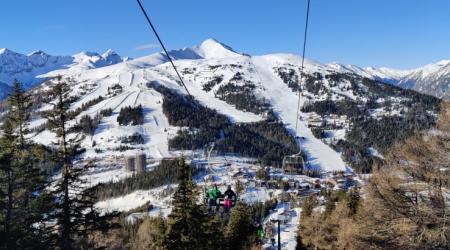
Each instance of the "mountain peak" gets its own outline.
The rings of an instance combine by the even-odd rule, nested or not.
[[[106,57],[113,55],[117,55],[118,54],[111,49],[108,50],[101,56],[105,58]]]
[[[37,50],[27,55],[28,56],[39,55],[43,56],[44,55],[48,55],[46,53],[40,50]]]
[[[3,54],[9,52],[13,52],[5,48],[1,48],[3,49],[0,49],[0,54]]]
[[[327,66],[337,69],[341,69],[346,67],[344,65],[337,62],[330,62],[332,63],[328,63]]]
[[[445,66],[450,63],[450,60],[442,60],[438,62],[437,61],[436,65],[441,66]]]
[[[205,59],[218,58],[226,58],[242,56],[242,54],[236,52],[230,47],[220,42],[213,38],[210,38],[206,40],[198,47],[196,46],[192,48],[192,50],[203,58]]]
[[[86,56],[91,57],[99,56],[99,54],[95,52],[91,52],[85,51],[87,52],[82,52],[78,54],[82,54]]]
[[[213,38],[208,38],[210,39],[205,39],[207,40],[203,41],[202,45],[207,44],[215,44],[213,43],[221,44],[220,42]]]
[[[215,47],[221,47],[225,49],[235,53],[232,48],[220,42],[213,38],[208,38],[210,39],[207,39],[202,43],[200,47],[204,47],[208,48]]]
[[[107,61],[110,65],[115,64],[120,62],[125,61],[124,59],[120,57],[117,53],[110,49],[102,55],[102,58]]]

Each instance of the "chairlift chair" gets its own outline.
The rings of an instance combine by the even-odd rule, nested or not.
[[[288,175],[296,175],[303,174],[304,170],[305,170],[305,166],[303,158],[301,155],[301,148],[299,145],[300,151],[296,154],[286,156],[283,158],[282,169],[282,173]]]
[[[208,206],[209,202],[209,191],[212,187],[212,185],[204,185],[203,190],[203,199],[204,205]],[[217,202],[218,205],[219,203],[219,207],[224,207],[224,204],[225,198],[221,197],[223,198],[217,198],[216,202]],[[236,204],[238,199],[238,194],[239,193],[235,192],[234,200],[232,200],[232,203],[231,208],[235,207]],[[214,211],[217,212],[219,211]]]

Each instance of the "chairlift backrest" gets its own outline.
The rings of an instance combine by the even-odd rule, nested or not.
[[[295,174],[295,175],[299,174],[303,174],[304,170],[305,170],[305,166],[303,158],[300,154],[286,156],[283,158],[283,162],[282,169],[283,174]]]

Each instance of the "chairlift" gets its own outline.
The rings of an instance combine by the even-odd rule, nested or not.
[[[267,239],[268,240],[269,240],[274,237],[275,229],[273,225],[266,225],[264,229],[264,233],[263,237]]]
[[[204,205],[208,206],[209,202],[209,190],[213,189],[212,188],[212,184],[210,185],[204,185],[203,190],[203,201]],[[224,207],[225,199],[224,197],[220,198],[217,198],[216,203],[217,203],[219,208],[222,207]],[[233,200],[230,201],[232,201],[231,208],[235,207],[236,204],[238,199],[238,192],[235,192],[235,195]],[[217,208],[212,208],[212,211],[209,212],[215,213],[220,212],[215,209]]]
[[[286,156],[283,158],[282,169],[282,173],[288,175],[296,175],[303,174],[304,170],[305,170],[305,166],[303,158],[301,155],[301,146],[300,148],[301,142],[299,146],[300,150],[297,154],[295,154]]]
[[[299,141],[299,152],[296,154],[283,157],[282,172],[284,174],[294,175],[303,174],[305,166],[303,158],[301,155],[301,142],[297,134],[297,127],[299,120],[300,106],[300,102],[302,90],[302,83],[305,82],[306,84],[306,78],[303,78],[304,60],[305,56],[307,31],[308,24],[309,10],[310,0],[308,0],[308,5],[307,9],[306,22],[305,33],[303,45],[302,62],[300,70],[300,84],[298,90],[297,89],[298,95],[298,105],[296,111],[297,116],[295,126],[295,139]],[[277,240],[280,241],[280,239]]]

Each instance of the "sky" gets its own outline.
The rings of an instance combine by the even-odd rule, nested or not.
[[[449,33],[450,23],[450,0],[311,0],[305,57],[322,63],[337,62],[346,65],[352,64],[361,67],[385,67],[397,69],[413,69],[450,58]],[[122,56],[136,58],[163,51],[146,20],[136,0],[46,0],[42,1],[22,0],[0,0],[0,46],[25,55],[40,49],[50,55],[71,55],[87,51],[102,54],[110,48]],[[206,39],[213,38],[237,51],[253,55],[264,55],[278,53],[302,54],[306,15],[307,0],[255,1],[168,0],[162,1],[140,0],[168,51],[169,50],[198,46]]]

